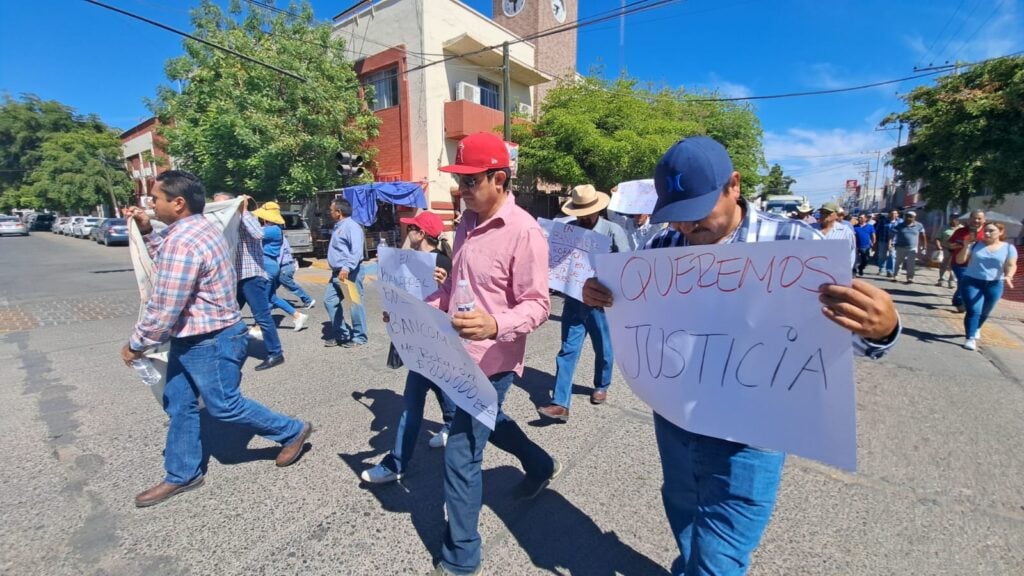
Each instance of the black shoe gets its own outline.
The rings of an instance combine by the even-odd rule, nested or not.
[[[516,490],[516,494],[519,499],[533,499],[538,495],[555,479],[562,473],[562,467],[559,461],[553,458],[553,469],[551,475],[541,481],[533,480],[528,477],[523,480],[518,486]]]
[[[329,339],[324,341],[324,347],[331,348],[344,346],[347,341],[338,339]]]
[[[269,357],[261,363],[255,366],[254,370],[259,371],[265,370],[279,365],[284,363],[285,359],[283,355],[278,355],[274,356]]]
[[[349,340],[342,343],[341,346],[344,348],[353,348],[365,345],[368,342],[358,342],[353,340]]]

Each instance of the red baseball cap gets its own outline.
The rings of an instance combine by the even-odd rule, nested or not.
[[[486,132],[479,132],[465,137],[459,143],[455,163],[438,169],[443,172],[459,174],[475,174],[494,169],[508,168],[510,164],[509,153],[504,141],[497,134]]]
[[[411,218],[401,218],[400,223],[408,225],[414,225],[420,228],[427,235],[434,238],[439,238],[444,231],[444,226],[441,218],[434,213],[429,211],[424,211]]]

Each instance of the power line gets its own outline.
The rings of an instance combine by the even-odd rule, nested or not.
[[[289,71],[283,69],[212,42],[139,15],[102,3],[96,0],[83,0],[83,1],[121,14],[171,32],[233,55],[242,59],[269,69],[302,82],[307,82],[306,78]]]
[[[899,83],[911,80],[922,78],[940,73],[941,71],[937,70],[921,74],[890,80],[855,86],[834,89],[800,92],[796,92],[772,95],[719,98],[702,98],[686,99],[685,102],[723,102],[776,99],[839,93],[855,91],[886,85]]]
[[[984,1],[985,0],[978,0],[971,10],[966,16],[955,34],[951,35],[950,37],[939,51],[935,53],[937,59],[942,55],[950,44],[963,30],[965,25]]]
[[[988,24],[1005,2],[1007,0],[1001,0],[993,9],[986,19],[984,20],[964,42],[963,46],[957,51],[953,58],[955,62],[957,56],[963,51],[963,50],[984,27]]]
[[[960,0],[960,1],[953,13],[946,21],[940,32],[933,40],[931,44],[918,63],[918,65],[923,64],[924,59],[930,54],[940,38],[942,37],[949,25],[955,18],[966,1],[967,0]]]

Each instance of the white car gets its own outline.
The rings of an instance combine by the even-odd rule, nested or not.
[[[78,224],[81,220],[85,218],[84,216],[73,216],[68,219],[60,228],[59,233],[63,235],[68,236],[72,235],[74,226]]]
[[[0,236],[12,235],[29,236],[28,226],[16,216],[8,216],[4,215],[0,217]]]
[[[72,230],[72,235],[77,238],[88,238],[93,227],[97,226],[102,222],[103,218],[95,217],[85,217],[73,225]]]

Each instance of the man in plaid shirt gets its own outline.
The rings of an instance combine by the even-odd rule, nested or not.
[[[750,557],[770,519],[782,473],[784,454],[689,432],[655,413],[654,422],[664,480],[662,491],[664,508],[681,554],[672,565],[673,575],[690,574],[745,575]],[[740,174],[734,171],[730,156],[722,145],[708,137],[691,137],[678,142],[661,158],[654,172],[658,199],[651,221],[669,223],[669,227],[648,242],[647,248],[733,243],[822,239],[819,233],[801,221],[778,217],[757,211],[744,200],[740,192]],[[900,324],[892,299],[886,292],[858,279],[850,286],[826,285],[819,289],[823,315],[852,332],[856,352],[874,358],[884,356],[899,335]],[[612,306],[612,294],[593,277],[584,285],[583,300],[589,306]]]
[[[127,365],[143,357],[145,349],[171,340],[163,402],[170,419],[164,455],[166,475],[163,481],[135,497],[137,507],[153,506],[179,493],[199,487],[204,482],[198,401],[201,396],[211,417],[248,426],[261,435],[283,445],[275,464],[284,467],[297,461],[312,430],[312,425],[278,413],[240,395],[241,367],[247,355],[247,329],[241,319],[236,298],[235,272],[224,236],[218,228],[203,217],[205,190],[197,178],[188,172],[170,171],[160,174],[150,194],[156,218],[169,226],[154,234],[149,216],[140,207],[127,208],[125,217],[134,219],[155,262],[152,297],[120,356]]]

